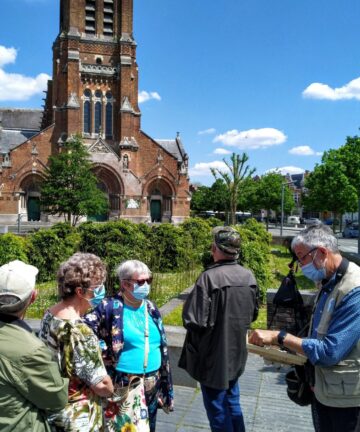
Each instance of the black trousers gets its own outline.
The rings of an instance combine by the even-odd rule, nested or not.
[[[360,432],[360,407],[339,408],[322,405],[314,396],[312,404],[312,412],[314,427],[316,432]]]

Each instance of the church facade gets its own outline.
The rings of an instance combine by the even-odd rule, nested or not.
[[[155,140],[141,130],[141,114],[138,104],[138,68],[136,58],[136,44],[133,34],[133,0],[60,0],[60,31],[53,45],[53,74],[46,92],[44,110],[25,110],[0,109],[0,223],[14,222],[20,214],[29,220],[45,220],[49,217],[42,211],[40,203],[41,187],[47,167],[49,156],[61,152],[63,144],[75,134],[80,134],[91,156],[94,173],[98,180],[98,186],[108,197],[109,211],[102,215],[90,215],[95,220],[126,218],[140,222],[182,222],[190,213],[190,199],[188,169],[188,158],[179,135],[170,140]]]

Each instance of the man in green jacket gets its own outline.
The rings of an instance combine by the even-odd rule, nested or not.
[[[68,397],[68,380],[61,377],[57,364],[53,361],[49,350],[32,332],[30,327],[23,320],[27,309],[36,299],[35,279],[38,272],[37,268],[17,260],[0,267],[0,431],[5,432],[39,432],[50,431],[50,427],[46,419],[49,414],[64,408]]]

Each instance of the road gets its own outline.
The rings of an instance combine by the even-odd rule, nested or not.
[[[340,250],[344,252],[358,253],[358,239],[354,239],[342,238],[341,233],[339,233],[336,235],[338,238],[338,245]],[[297,233],[302,230],[298,228],[287,227],[283,227],[283,236],[292,236],[297,234]],[[273,226],[269,226],[269,232],[273,235],[280,235],[280,228],[278,227]]]

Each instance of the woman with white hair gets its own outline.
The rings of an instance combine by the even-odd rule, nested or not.
[[[86,315],[86,321],[102,341],[103,357],[109,374],[114,377],[114,382],[119,385],[128,385],[130,377],[137,376],[144,377],[145,397],[149,415],[150,431],[155,432],[157,408],[161,407],[168,412],[173,410],[173,390],[165,332],[159,311],[153,302],[148,299],[152,280],[151,272],[145,263],[137,260],[129,260],[121,263],[117,270],[120,284],[120,291],[114,296],[106,299],[90,313]],[[145,338],[148,333],[148,349],[146,349]]]

